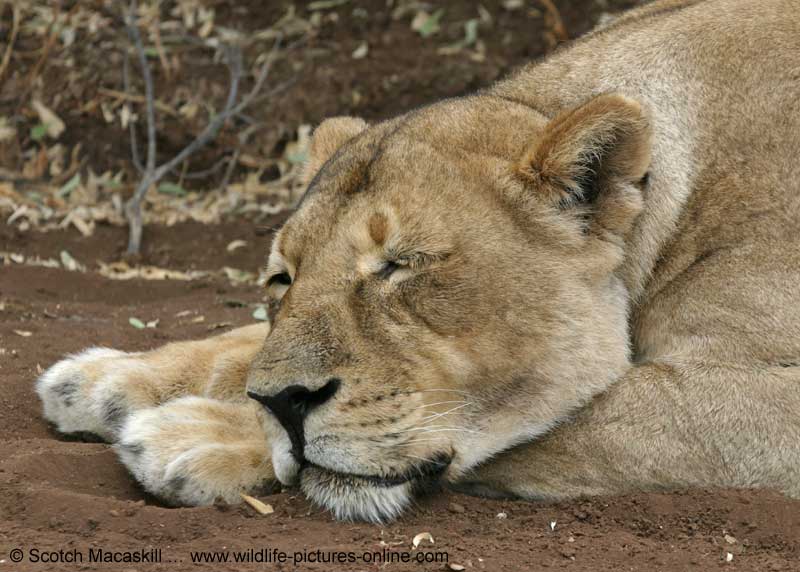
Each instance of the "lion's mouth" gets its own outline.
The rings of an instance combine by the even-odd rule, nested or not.
[[[351,486],[368,485],[384,488],[394,487],[411,482],[428,483],[438,480],[448,467],[452,459],[444,454],[440,454],[430,459],[413,465],[400,472],[393,472],[382,475],[375,475],[352,473],[331,469],[309,461],[305,459],[301,467],[301,472],[308,470],[317,471],[341,483],[345,482]]]

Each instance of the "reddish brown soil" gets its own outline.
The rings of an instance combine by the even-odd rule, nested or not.
[[[0,571],[111,570],[449,570],[445,564],[300,564],[191,564],[191,551],[277,548],[290,554],[307,550],[382,551],[381,540],[393,551],[410,550],[413,536],[429,530],[436,544],[426,550],[446,550],[450,563],[487,571],[561,569],[580,571],[625,570],[797,570],[800,566],[800,503],[771,492],[698,490],[663,494],[644,494],[552,504],[483,500],[442,492],[420,500],[415,508],[396,522],[384,526],[334,522],[330,514],[312,506],[293,490],[262,498],[276,509],[272,515],[260,516],[246,506],[170,509],[144,494],[117,461],[109,445],[72,441],[52,432],[42,418],[33,386],[38,371],[66,354],[97,343],[137,351],[172,340],[203,337],[214,323],[249,324],[252,309],[225,305],[228,300],[256,303],[261,295],[253,288],[233,287],[224,281],[183,282],[107,281],[96,274],[11,265],[0,268],[0,349],[0,384]],[[250,223],[220,226],[181,225],[170,229],[151,229],[150,239],[160,247],[150,262],[168,262],[175,268],[216,268],[225,264],[254,271],[262,261],[270,239]],[[124,246],[125,230],[102,228],[90,240],[63,233],[19,235],[0,224],[0,250],[57,257],[63,247],[84,263],[112,258]],[[160,547],[165,564],[88,564],[88,549],[137,550]],[[51,565],[29,562],[31,550],[79,549],[84,555],[84,563]],[[161,318],[157,329],[135,330],[127,321],[133,315],[147,320]],[[224,246],[233,239],[246,239],[250,247],[228,254]],[[206,316],[202,324],[174,316],[185,309]],[[15,547],[25,550],[23,563],[12,565],[9,554]],[[32,331],[30,338],[17,335],[13,330]],[[728,551],[734,560],[725,563]]]

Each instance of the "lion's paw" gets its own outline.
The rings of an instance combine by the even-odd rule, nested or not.
[[[92,348],[79,354],[70,356],[58,362],[43,373],[36,383],[36,390],[43,404],[44,415],[61,433],[90,433],[108,441],[114,440],[117,431],[129,408],[122,386],[126,374],[119,359],[132,354],[106,348]]]
[[[171,505],[194,506],[211,504],[218,500],[237,504],[241,499],[240,494],[272,484],[275,478],[271,463],[268,444],[254,405],[230,403],[195,396],[176,399],[162,405],[137,412],[128,417],[120,432],[120,438],[116,448],[122,461],[146,490]]]

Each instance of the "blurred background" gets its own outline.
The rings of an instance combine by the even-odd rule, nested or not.
[[[306,2],[243,0],[121,0],[7,0],[0,3],[0,235],[7,242],[32,230],[70,229],[89,238],[99,225],[125,226],[124,205],[143,178],[148,148],[146,90],[139,58],[143,53],[152,76],[157,166],[170,162],[224,110],[231,86],[231,52],[240,63],[237,104],[248,101],[226,117],[219,132],[148,187],[142,206],[145,226],[171,226],[187,220],[207,224],[243,217],[256,223],[274,221],[273,216],[291,207],[301,194],[295,179],[313,126],[331,115],[350,114],[376,121],[443,97],[460,95],[485,86],[517,67],[549,53],[560,43],[580,35],[614,13],[639,3],[635,0],[499,0],[422,2],[411,0],[321,0]],[[124,13],[132,8],[141,39],[140,53],[125,26]],[[125,252],[124,232],[115,243],[116,253]],[[152,254],[153,243],[145,239],[144,255]]]

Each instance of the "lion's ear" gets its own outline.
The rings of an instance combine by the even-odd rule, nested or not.
[[[563,209],[581,205],[590,205],[593,222],[615,233],[625,234],[643,205],[638,183],[644,179],[650,165],[651,149],[651,131],[650,124],[639,103],[621,95],[609,94],[595,97],[579,107],[562,112],[548,124],[539,140],[524,156],[518,166],[517,173],[531,188],[535,188]]]
[[[367,128],[367,124],[363,119],[345,116],[326,119],[316,128],[311,139],[308,157],[303,174],[303,183],[308,184],[323,166],[343,144],[357,135]]]

